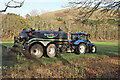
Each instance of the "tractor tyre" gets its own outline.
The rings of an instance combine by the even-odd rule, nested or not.
[[[96,53],[97,48],[96,47],[94,44],[91,49],[91,53]]]
[[[31,57],[36,58],[41,58],[43,55],[43,46],[39,44],[36,44],[32,45],[30,49],[30,53]]]
[[[48,45],[46,50],[48,58],[49,57],[55,57],[56,55],[57,49],[55,44],[51,44],[49,45]]]
[[[84,54],[86,51],[86,45],[82,43],[83,44],[80,44],[78,48],[79,54]]]

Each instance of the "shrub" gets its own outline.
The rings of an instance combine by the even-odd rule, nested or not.
[[[64,19],[60,17],[56,17],[57,22],[58,21],[62,21]]]

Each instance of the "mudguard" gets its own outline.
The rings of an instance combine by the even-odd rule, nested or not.
[[[82,40],[78,40],[74,42],[74,45],[78,45],[82,42],[85,42]]]

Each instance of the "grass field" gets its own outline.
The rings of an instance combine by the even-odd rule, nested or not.
[[[120,61],[120,53],[118,53],[118,42],[94,42],[97,47],[97,52],[96,54],[88,53],[79,55],[73,54],[75,53],[70,53],[58,54],[58,56],[54,58],[50,58],[44,57],[41,58],[36,60],[30,59],[25,58],[24,56],[20,56],[18,55],[15,57],[7,58],[3,59],[3,78],[29,78],[33,77],[38,78],[75,78],[118,78],[120,76],[120,72],[119,68],[120,64],[118,64]],[[2,44],[9,47],[12,47],[13,43],[11,42],[3,42]],[[28,73],[30,74],[27,74]]]

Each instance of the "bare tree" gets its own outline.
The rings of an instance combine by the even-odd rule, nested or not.
[[[101,13],[105,13],[109,12],[110,16],[112,13],[112,15],[117,14],[119,17],[120,13],[119,15],[120,11],[120,0],[70,0],[68,3],[68,7],[76,8],[75,7],[77,8],[75,9],[82,9],[79,11],[79,15],[83,15],[80,17],[77,16],[79,21],[80,18],[86,17],[89,18],[95,11],[100,10]],[[86,10],[85,11],[86,8],[90,8]]]
[[[23,5],[25,0],[21,1],[12,0],[8,2],[5,4],[5,9],[1,10],[0,11],[1,12],[7,12],[5,11],[9,8],[19,8]],[[14,5],[13,6],[13,4],[14,4]]]
[[[39,15],[39,11],[37,9],[33,9],[30,13],[31,16],[38,16]]]

